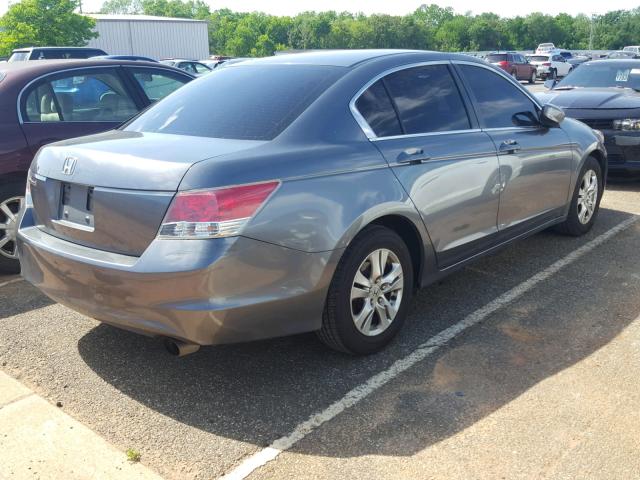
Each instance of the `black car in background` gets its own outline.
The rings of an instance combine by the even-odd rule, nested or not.
[[[559,82],[550,80],[544,85],[551,88],[548,93],[538,95],[542,103],[550,103],[563,108],[567,116],[578,119],[604,134],[609,163],[609,171],[612,175],[619,174],[640,174],[640,60],[599,60],[586,63]]]

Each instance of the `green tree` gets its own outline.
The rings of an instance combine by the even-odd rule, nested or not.
[[[23,0],[10,6],[4,16],[0,18],[0,55],[7,55],[12,49],[27,46],[82,46],[87,44],[88,40],[97,36],[93,29],[96,23],[93,19],[74,13],[79,6],[79,0]]]
[[[171,17],[205,19],[209,17],[211,13],[208,4],[202,0],[189,0],[185,1],[177,0],[142,0],[142,13],[147,15]]]
[[[141,0],[106,0],[103,4],[100,10],[100,13],[105,14],[138,14],[142,12],[142,5]]]

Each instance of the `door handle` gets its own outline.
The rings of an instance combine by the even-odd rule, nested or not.
[[[429,155],[425,154],[422,148],[409,148],[404,150],[398,155],[397,160],[398,163],[420,163],[428,160],[431,158]]]
[[[502,153],[515,153],[521,150],[521,148],[519,144],[516,140],[509,139],[502,142],[499,148],[499,152]]]

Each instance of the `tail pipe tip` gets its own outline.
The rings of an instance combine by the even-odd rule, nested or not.
[[[167,351],[171,354],[175,356],[182,357],[199,351],[200,345],[192,343],[189,343],[174,339],[170,338],[166,338],[164,341],[164,345]]]

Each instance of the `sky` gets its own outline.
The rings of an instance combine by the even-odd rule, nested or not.
[[[556,0],[530,0],[526,1],[502,0],[487,2],[475,0],[445,0],[439,1],[399,0],[270,0],[205,0],[210,6],[212,10],[220,8],[227,8],[237,11],[261,11],[276,15],[290,15],[309,10],[321,11],[326,10],[372,13],[383,13],[395,15],[402,15],[412,12],[422,3],[436,3],[443,7],[451,6],[457,13],[464,13],[470,11],[476,14],[487,12],[493,12],[505,17],[512,17],[518,15],[525,15],[534,11],[538,11],[554,15],[558,13],[564,12],[574,15],[580,13],[589,14],[602,14],[612,10],[631,9],[638,6],[637,0],[582,0],[578,2],[563,2]],[[85,12],[98,12],[104,0],[83,0],[83,7]],[[6,11],[9,3],[18,0],[0,0],[0,15]]]

